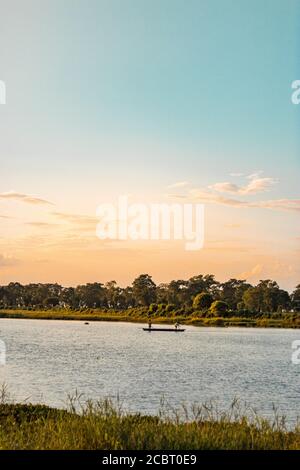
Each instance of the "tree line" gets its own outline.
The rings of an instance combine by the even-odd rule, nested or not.
[[[122,288],[114,280],[103,284],[98,282],[81,285],[74,287],[65,287],[55,283],[32,283],[25,285],[16,282],[12,282],[5,286],[0,286],[0,308],[46,309],[53,308],[77,309],[96,308],[119,310],[140,307],[148,307],[150,312],[154,312],[163,305],[167,311],[181,309],[191,311],[216,310],[215,313],[223,313],[227,311],[246,311],[254,313],[267,312],[300,311],[300,283],[291,294],[284,290],[273,280],[262,280],[254,286],[244,280],[230,279],[225,282],[218,282],[212,274],[194,276],[187,280],[175,280],[157,285],[149,274],[141,274],[133,281],[132,285]]]

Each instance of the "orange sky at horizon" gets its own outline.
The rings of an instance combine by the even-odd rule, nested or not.
[[[97,218],[90,213],[88,215],[71,213],[55,206],[40,201],[41,196],[34,202],[12,197],[1,201],[1,213],[6,215],[0,221],[2,232],[0,243],[0,285],[16,281],[24,284],[32,282],[56,282],[68,286],[82,284],[88,282],[105,282],[115,279],[121,286],[129,285],[138,274],[145,273],[152,275],[156,283],[168,282],[174,279],[186,279],[198,274],[214,274],[217,280],[224,281],[230,278],[245,279],[249,282],[255,284],[261,279],[275,279],[281,287],[291,291],[300,281],[300,270],[297,261],[299,240],[289,234],[292,220],[295,224],[295,233],[297,229],[298,220],[294,213],[254,208],[239,208],[207,203],[205,207],[205,239],[203,249],[195,251],[185,251],[185,240],[143,240],[99,240],[96,235]],[[289,230],[285,226],[285,220],[289,220]],[[264,215],[268,212],[267,221]]]

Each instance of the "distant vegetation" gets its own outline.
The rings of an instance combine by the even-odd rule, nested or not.
[[[142,274],[133,281],[132,285],[124,288],[118,286],[114,280],[105,284],[97,283],[90,283],[73,287],[66,287],[56,284],[34,284],[22,285],[18,283],[11,283],[6,286],[0,286],[0,310],[48,311],[64,313],[71,311],[88,312],[99,312],[113,316],[120,315],[139,317],[150,315],[154,318],[180,317],[197,319],[234,318],[252,319],[264,318],[296,320],[300,319],[300,284],[291,295],[286,291],[280,288],[276,282],[271,280],[261,280],[255,287],[244,280],[231,279],[222,283],[217,281],[213,275],[199,275],[186,280],[174,280],[169,283],[156,285],[149,274]]]
[[[227,413],[218,413],[212,405],[194,406],[189,410],[185,407],[171,415],[162,412],[157,416],[150,416],[126,413],[109,401],[105,400],[96,404],[88,403],[78,411],[73,406],[68,410],[59,410],[40,405],[0,403],[0,450],[18,450],[22,449],[43,450],[47,449],[126,450],[155,450],[159,449],[178,450],[212,450],[216,449],[251,450],[273,450],[300,449],[300,427],[288,430],[284,419],[276,417],[270,422],[255,415],[245,416],[234,403]]]

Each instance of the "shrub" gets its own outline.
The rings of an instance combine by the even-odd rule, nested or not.
[[[227,314],[228,310],[228,304],[225,302],[218,300],[216,301],[214,301],[210,307],[210,312],[215,316],[224,316]]]
[[[213,405],[206,406],[194,405],[190,408],[185,405],[183,410],[174,410],[171,416],[148,416],[137,413],[131,414],[120,409],[107,399],[94,404],[90,402],[86,405],[81,406],[82,413],[76,413],[76,402],[72,401],[68,410],[59,410],[40,405],[21,404],[12,405],[0,404],[0,450],[53,450],[57,449],[70,450],[154,450],[158,449],[179,450],[253,450],[296,450],[300,448],[300,440],[299,427],[293,425],[288,432],[283,418],[277,416],[275,421],[269,421],[258,416],[253,419],[242,410],[238,402],[234,401],[229,411],[221,412]]]
[[[151,305],[150,303],[149,312],[150,313],[155,313],[158,309],[158,305],[154,303],[152,303]]]
[[[176,307],[174,304],[167,304],[166,307],[166,312],[169,313],[174,311]]]
[[[158,310],[160,311],[164,311],[166,309],[167,305],[163,303],[159,303],[161,304],[158,304]]]
[[[193,312],[193,315],[198,317],[203,318],[207,317],[208,313],[207,311],[203,310],[197,310]]]

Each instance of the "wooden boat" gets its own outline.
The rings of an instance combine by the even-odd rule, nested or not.
[[[150,327],[152,328],[147,327],[149,328],[143,328],[144,331],[152,332],[153,331],[170,332],[184,332],[185,330],[186,329],[174,328],[156,328]]]

